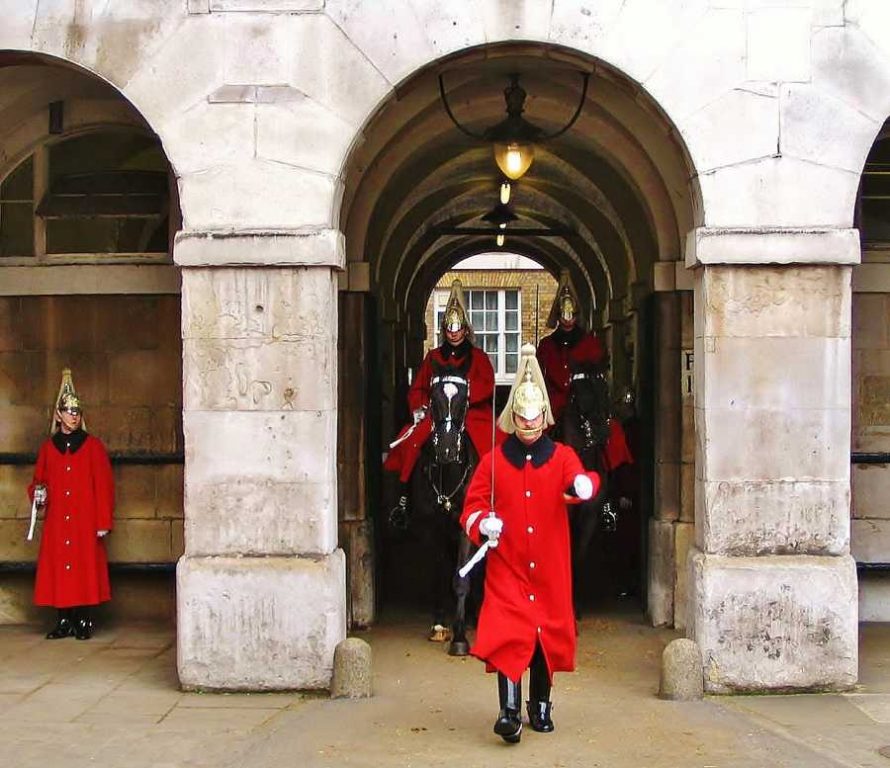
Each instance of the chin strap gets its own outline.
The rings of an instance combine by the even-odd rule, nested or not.
[[[523,429],[515,425],[515,419],[514,424],[515,433],[520,437],[535,440],[541,437],[543,433],[543,426],[533,429]]]

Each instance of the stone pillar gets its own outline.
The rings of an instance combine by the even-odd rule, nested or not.
[[[854,685],[857,675],[857,588],[855,564],[849,553],[850,369],[851,266],[860,256],[856,230],[760,231],[698,230],[690,235],[687,265],[697,266],[695,293],[695,417],[697,434],[695,547],[690,556],[688,633],[702,648],[706,689],[712,692],[841,689]]]
[[[326,688],[329,684],[335,647],[346,634],[344,555],[337,547],[336,431],[337,411],[337,269],[343,266],[341,237],[330,229],[289,232],[179,233],[173,255],[182,272],[182,312],[185,462],[185,551],[177,570],[179,680],[186,689],[255,690]]]
[[[687,617],[688,575],[687,561],[690,548],[694,545],[695,485],[695,462],[696,440],[694,420],[694,342],[693,293],[691,289],[678,292],[680,333],[679,364],[680,419],[679,516],[675,524],[674,543],[675,580],[674,589],[674,627],[680,630],[685,629]]]
[[[348,613],[350,626],[365,627],[373,623],[375,617],[374,534],[372,522],[368,518],[368,503],[367,428],[370,415],[366,402],[367,384],[372,373],[367,359],[366,324],[368,293],[356,291],[343,291],[339,293],[340,315],[338,386],[339,397],[338,468],[338,499],[340,539],[347,557]]]
[[[680,503],[679,477],[680,473],[681,423],[680,414],[680,333],[679,294],[673,291],[655,294],[655,331],[656,379],[654,413],[655,430],[654,468],[655,472],[654,513],[649,526],[648,609],[650,620],[654,626],[672,625],[674,620],[674,589],[676,569],[675,550],[675,525],[679,517]]]

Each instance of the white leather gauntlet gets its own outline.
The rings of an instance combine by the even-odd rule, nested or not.
[[[573,484],[574,491],[578,498],[586,501],[593,497],[593,481],[587,475],[581,474],[575,475],[575,478]]]
[[[497,541],[503,530],[503,521],[495,515],[489,515],[482,520],[479,525],[479,530],[481,534],[489,538],[490,540]]]

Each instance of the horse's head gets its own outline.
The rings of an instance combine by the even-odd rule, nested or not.
[[[580,426],[585,438],[585,447],[591,447],[595,444],[604,445],[609,433],[608,421],[611,415],[611,409],[609,387],[604,367],[599,364],[573,362],[570,366],[571,371],[569,398],[574,411],[580,422]]]
[[[440,464],[461,462],[465,439],[464,426],[469,403],[469,385],[465,370],[440,367],[434,364],[434,374],[431,381],[430,396],[430,415],[433,427],[430,443],[436,462]]]

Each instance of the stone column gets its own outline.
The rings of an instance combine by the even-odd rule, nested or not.
[[[843,689],[855,683],[857,674],[857,589],[855,564],[849,553],[850,371],[851,265],[860,257],[856,230],[746,231],[701,229],[689,234],[687,265],[697,267],[695,294],[695,419],[697,436],[695,546],[690,555],[688,633],[702,648],[706,689],[711,691]]]
[[[654,626],[672,625],[674,621],[674,589],[676,569],[675,554],[675,528],[680,509],[680,492],[679,488],[681,433],[680,404],[680,336],[679,293],[672,291],[655,294],[654,301],[656,376],[654,415],[654,471],[654,513],[649,526],[648,609],[650,620]]]
[[[254,690],[325,688],[329,685],[334,649],[346,633],[344,555],[337,547],[336,434],[337,340],[337,269],[343,266],[341,236],[329,229],[287,232],[179,233],[173,255],[182,272],[182,309],[185,465],[185,552],[177,568],[178,671],[185,689]]]
[[[338,389],[339,393],[338,478],[340,540],[347,557],[348,601],[349,626],[365,627],[373,623],[375,616],[374,542],[373,522],[368,516],[368,479],[367,452],[369,419],[373,417],[368,413],[367,392],[369,377],[376,374],[369,365],[366,324],[368,292],[346,290],[339,293],[340,315]]]

